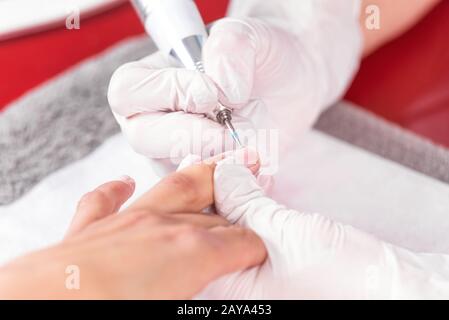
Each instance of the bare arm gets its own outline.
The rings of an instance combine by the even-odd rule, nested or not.
[[[364,48],[364,55],[368,55],[383,45],[399,36],[416,24],[426,14],[438,4],[442,0],[362,0],[361,25],[365,43]],[[380,30],[368,30],[365,23],[368,16],[365,10],[369,5],[376,5],[380,10]]]

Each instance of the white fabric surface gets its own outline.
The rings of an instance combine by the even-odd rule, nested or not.
[[[384,240],[418,251],[449,253],[449,186],[315,131],[311,131],[300,141],[281,166],[273,193],[275,199],[299,211],[319,212],[338,221],[344,222],[372,233]],[[0,207],[0,264],[13,257],[58,241],[63,235],[70,221],[80,196],[104,182],[128,174],[136,179],[137,185],[135,197],[141,194],[158,180],[148,160],[134,153],[120,134],[108,140],[90,156],[59,171],[46,178],[27,194],[11,205]]]

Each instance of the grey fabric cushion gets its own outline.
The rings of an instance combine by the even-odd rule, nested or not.
[[[316,129],[374,153],[444,182],[449,183],[449,150],[432,142],[403,129],[402,128],[352,104],[347,102],[343,102],[323,113],[316,125]]]
[[[125,42],[102,54],[86,61],[67,71],[62,75],[44,84],[10,105],[0,117],[0,204],[6,204],[13,201],[50,173],[87,155],[107,138],[118,132],[119,128],[108,107],[106,95],[108,84],[114,70],[124,63],[138,59],[155,50],[154,46],[146,39],[139,38]]]
[[[34,90],[8,107],[6,112],[0,115],[0,205],[10,203],[25,193],[47,175],[87,155],[106,139],[119,131],[118,127],[109,109],[106,94],[109,81],[114,70],[124,63],[144,57],[155,50],[154,45],[145,37],[139,37],[124,42],[102,54],[86,61],[64,73],[64,74]],[[316,125],[317,129],[443,181],[449,182],[449,155],[448,151],[409,133],[347,103],[342,103],[325,112]]]

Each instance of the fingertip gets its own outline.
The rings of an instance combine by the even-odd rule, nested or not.
[[[135,180],[129,176],[127,175],[123,175],[117,180],[124,183],[133,191],[135,190]]]

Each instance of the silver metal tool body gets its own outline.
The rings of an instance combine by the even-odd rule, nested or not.
[[[207,38],[207,33],[206,28],[199,12],[195,4],[192,0],[133,0],[133,3],[144,25],[147,32],[150,33],[154,41],[160,50],[172,56],[182,63],[186,68],[204,73],[205,71],[202,59],[202,53],[203,45]],[[232,111],[221,103],[219,102],[214,112],[215,117],[218,123],[227,127],[232,137],[239,147],[243,146],[232,123]]]

